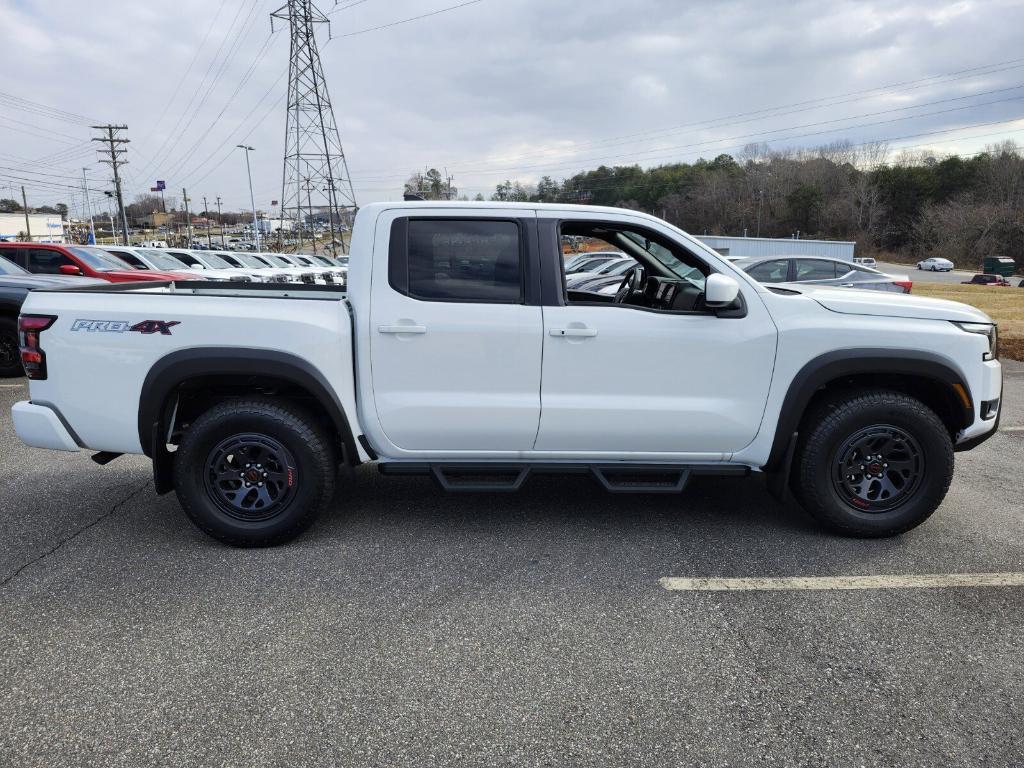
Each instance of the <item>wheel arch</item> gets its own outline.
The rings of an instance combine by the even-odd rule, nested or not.
[[[936,354],[922,351],[867,348],[856,348],[830,352],[814,358],[801,368],[791,382],[781,408],[770,453],[764,468],[767,472],[789,471],[786,467],[792,454],[792,446],[804,417],[819,399],[842,389],[873,386],[890,388],[916,397],[934,410],[955,439],[955,433],[974,422],[974,404],[964,375],[951,361]]]
[[[328,419],[342,448],[344,462],[351,464],[359,464],[359,456],[349,419],[338,397],[322,373],[307,361],[294,355],[274,350],[204,347],[176,351],[165,356],[153,364],[146,376],[141,389],[137,423],[140,442],[145,454],[153,460],[158,493],[171,490],[171,455],[166,448],[166,436],[181,392],[188,386],[205,388],[208,399],[216,399],[213,388],[219,388],[228,393],[250,394],[272,388],[285,388],[291,397],[303,397],[312,409]]]

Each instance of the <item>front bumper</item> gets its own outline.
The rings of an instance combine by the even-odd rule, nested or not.
[[[1002,368],[997,359],[983,362],[981,377],[977,382],[972,381],[972,394],[975,406],[975,421],[959,434],[955,447],[956,451],[967,450],[974,447],[990,437],[997,431],[1002,411]],[[987,404],[986,413],[982,416],[983,404]]]
[[[21,401],[12,406],[12,416],[16,434],[26,444],[33,447],[73,452],[79,451],[79,447],[73,436],[57,414],[52,408],[27,401]]]

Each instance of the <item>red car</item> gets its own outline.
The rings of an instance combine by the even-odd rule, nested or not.
[[[1011,285],[1003,276],[994,274],[975,274],[972,279],[961,283],[967,285],[976,285],[999,286],[1006,287]]]
[[[43,274],[93,277],[114,283],[141,281],[181,281],[181,276],[173,273],[147,270],[141,272],[105,250],[93,246],[0,242],[0,255],[34,274]]]

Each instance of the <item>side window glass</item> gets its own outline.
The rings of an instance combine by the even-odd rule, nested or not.
[[[27,257],[27,269],[32,272],[38,274],[60,274],[60,267],[66,265],[75,265],[67,256],[57,251],[45,249],[29,249]]]
[[[788,269],[788,261],[784,259],[760,263],[747,270],[749,275],[759,282],[764,283],[778,283],[787,281]]]
[[[820,259],[796,259],[796,281],[802,281],[825,280],[833,279],[837,276],[834,262]]]
[[[411,297],[425,300],[491,303],[520,303],[523,297],[523,271],[520,226],[512,221],[408,219],[404,268],[406,285],[396,285],[394,270],[389,270],[392,277],[392,286]]]
[[[147,269],[146,265],[135,256],[125,251],[110,250],[108,251],[126,262],[135,269]]]

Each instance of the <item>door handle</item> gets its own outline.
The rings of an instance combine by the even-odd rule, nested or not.
[[[553,328],[549,329],[549,335],[557,337],[594,337],[598,335],[597,329],[583,328]]]
[[[421,325],[402,325],[382,325],[378,326],[378,333],[397,334],[426,334],[427,328]]]

